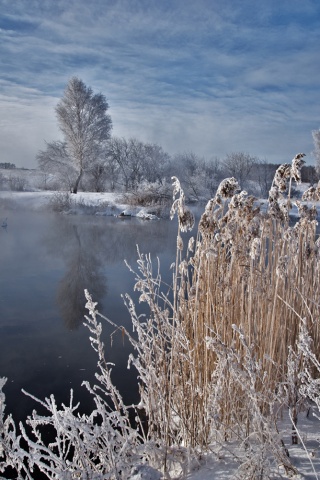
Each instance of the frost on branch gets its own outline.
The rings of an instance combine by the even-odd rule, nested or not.
[[[104,357],[104,347],[101,338],[101,324],[97,321],[98,311],[90,295],[86,292],[87,301],[90,317],[86,317],[86,324],[90,331],[90,340],[94,349],[98,354],[98,365],[100,372],[96,374],[99,385],[90,386],[88,382],[83,382],[93,397],[96,406],[90,415],[79,414],[79,403],[73,404],[73,392],[71,391],[69,404],[58,406],[53,395],[43,401],[25,392],[29,396],[47,413],[39,415],[35,409],[26,421],[26,425],[20,424],[21,436],[17,436],[15,425],[11,417],[4,418],[4,396],[2,389],[6,379],[0,379],[0,472],[4,472],[9,465],[19,473],[19,478],[33,479],[38,471],[50,479],[68,480],[77,478],[101,480],[106,479],[127,480],[133,467],[140,462],[143,455],[142,439],[138,429],[132,427],[129,418],[129,407],[124,405],[121,395],[114,386],[111,379],[111,369]],[[48,445],[46,438],[48,430],[53,433],[52,440]],[[28,448],[21,446],[21,439]]]
[[[26,455],[25,451],[20,444],[20,436],[17,435],[15,423],[10,414],[5,418],[5,396],[3,389],[7,379],[3,377],[0,380],[0,473],[4,473],[6,471],[6,467],[12,467],[17,473],[19,478],[25,478],[32,479],[28,472],[24,462]],[[23,472],[25,476],[20,476]]]

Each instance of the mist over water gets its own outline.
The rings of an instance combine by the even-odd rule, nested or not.
[[[5,388],[7,413],[12,413],[16,420],[24,419],[33,409],[42,410],[36,403],[21,392],[21,388],[42,399],[53,393],[59,403],[68,404],[70,388],[74,389],[74,397],[81,402],[80,411],[88,411],[92,408],[91,397],[81,385],[83,379],[95,383],[97,357],[89,343],[89,332],[82,322],[86,312],[85,307],[84,288],[88,289],[102,314],[132,331],[130,318],[120,294],[130,293],[136,301],[138,311],[143,312],[144,305],[138,305],[138,296],[133,292],[134,276],[125,265],[124,258],[136,270],[137,244],[141,252],[151,254],[156,269],[157,265],[156,256],[160,259],[162,276],[165,282],[171,283],[172,273],[170,266],[175,259],[177,221],[162,220],[150,222],[132,218],[123,220],[111,217],[75,216],[13,211],[2,213],[2,217],[8,217],[8,226],[0,231],[0,376],[9,377]],[[124,396],[127,403],[133,402],[137,395],[137,385],[134,369],[127,370],[127,360],[130,349],[129,343],[119,332],[110,337],[114,329],[104,324],[103,333],[107,360],[116,364],[113,370],[114,381]]]

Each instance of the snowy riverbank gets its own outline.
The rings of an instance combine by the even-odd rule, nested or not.
[[[70,200],[70,208],[65,208],[64,213],[73,214],[86,214],[106,216],[130,216],[150,219],[154,219],[158,218],[157,212],[161,211],[160,216],[168,216],[169,208],[148,206],[134,206],[127,204],[122,193],[106,192],[101,193],[93,192],[80,192],[76,194],[69,194],[65,192],[47,191],[19,192],[11,191],[0,191],[0,209],[22,209],[36,211],[53,210],[57,195],[67,195]],[[268,203],[267,199],[257,199],[256,204],[260,206],[262,211],[266,211]],[[295,199],[292,199],[292,207],[289,215],[293,217],[298,217],[298,209],[295,203]],[[320,202],[301,202],[309,206],[315,205],[318,212],[318,220],[320,216]],[[299,191],[303,192],[309,187],[306,183],[299,186]],[[200,212],[204,207],[199,205]]]
[[[0,191],[0,211],[4,209],[9,210],[22,209],[35,211],[58,210],[59,197],[60,195],[61,207],[62,212],[66,214],[87,214],[105,216],[131,216],[151,220],[155,220],[159,218],[157,214],[159,209],[151,207],[132,206],[125,203],[120,193],[106,193],[84,192],[76,194],[69,194],[64,192],[46,191],[24,192]],[[64,195],[66,206],[62,205]]]

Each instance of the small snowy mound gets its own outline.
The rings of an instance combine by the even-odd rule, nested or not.
[[[139,218],[145,219],[148,220],[157,220],[159,219],[156,215],[149,213],[144,210],[140,210],[137,214],[136,216]]]
[[[160,218],[155,215],[148,212],[147,209],[140,209],[129,207],[122,211],[118,216],[121,217],[136,217],[141,219],[150,220],[157,220]]]
[[[161,480],[162,476],[160,472],[149,466],[145,465],[139,465],[132,468],[131,473],[129,480]]]

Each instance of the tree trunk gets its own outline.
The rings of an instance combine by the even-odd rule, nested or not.
[[[76,194],[78,190],[79,184],[83,174],[83,170],[81,170],[78,177],[75,182],[74,186],[72,187],[71,192],[72,193]]]

